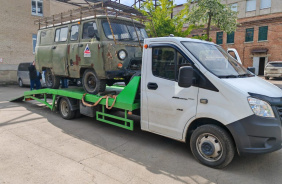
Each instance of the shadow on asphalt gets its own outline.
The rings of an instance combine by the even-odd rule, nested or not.
[[[147,132],[142,131],[140,127],[140,118],[136,116],[128,116],[134,120],[134,131],[130,131],[100,122],[88,117],[83,116],[77,119],[71,120],[65,120],[61,118],[58,112],[51,112],[50,109],[44,106],[38,106],[34,108],[35,104],[29,103],[13,103],[24,107],[33,113],[35,113],[47,118],[50,123],[59,128],[65,133],[71,136],[91,144],[111,153],[115,154],[143,166],[152,173],[165,175],[183,183],[187,183],[187,182],[178,177],[190,177],[193,181],[193,176],[200,176],[209,181],[217,181],[217,177],[222,174],[228,175],[230,174],[234,180],[234,175],[240,177],[250,178],[255,178],[263,183],[269,183],[269,178],[278,176],[279,174],[281,162],[281,152],[276,152],[268,154],[243,157],[236,155],[232,163],[225,168],[220,170],[209,168],[198,163],[194,158],[189,148],[186,144],[164,137]],[[231,183],[240,183],[239,177],[238,180]],[[117,115],[121,113],[118,112],[113,112]],[[198,183],[196,179],[194,183]]]

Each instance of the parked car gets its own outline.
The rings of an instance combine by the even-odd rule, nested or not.
[[[30,62],[26,62],[28,63],[20,63],[18,67],[17,74],[17,80],[20,87],[26,86],[30,86],[30,80],[28,67],[33,63]],[[44,70],[42,74],[42,79],[40,80],[41,84],[41,87],[46,87],[45,79],[44,74]]]
[[[264,72],[265,79],[268,80],[271,78],[269,77],[282,77],[282,61],[271,61],[273,62],[269,62],[266,66]]]
[[[30,85],[30,80],[28,67],[33,63],[27,62],[29,63],[20,63],[18,67],[17,74],[17,80],[20,87],[22,87],[26,85]]]

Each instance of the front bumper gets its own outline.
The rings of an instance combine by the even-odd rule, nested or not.
[[[281,77],[282,77],[282,73],[266,73],[268,74],[264,74],[264,76],[269,77],[278,77],[276,78]]]
[[[266,118],[254,115],[244,118],[238,121],[232,123],[227,126],[234,138],[239,155],[254,154],[259,154],[272,152],[281,149],[282,138],[281,137],[281,120],[275,107],[273,109],[276,115],[276,118]]]

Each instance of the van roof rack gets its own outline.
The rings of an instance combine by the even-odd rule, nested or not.
[[[44,17],[34,21],[34,24],[39,25],[39,30],[42,26],[47,27],[52,26],[60,24],[63,24],[67,22],[72,22],[75,20],[81,20],[84,18],[92,16],[96,17],[98,15],[106,15],[108,18],[108,15],[112,16],[129,18],[132,19],[140,21],[142,23],[145,21],[151,21],[151,20],[136,9],[122,4],[110,1],[105,1],[107,2],[92,3],[88,3],[88,6],[84,6],[77,9],[69,10],[69,11],[53,15],[49,17]]]

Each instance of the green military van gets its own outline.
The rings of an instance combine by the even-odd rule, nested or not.
[[[36,66],[39,71],[45,71],[46,86],[50,88],[59,88],[61,78],[69,78],[82,79],[82,83],[85,91],[92,94],[96,94],[105,90],[106,84],[111,85],[117,81],[124,81],[126,84],[136,72],[141,70],[141,61],[143,40],[148,37],[143,24],[130,16],[125,16],[133,13],[124,11],[123,14],[113,14],[114,10],[102,5],[99,9],[95,8],[86,10],[79,9],[80,17],[76,19],[72,19],[77,11],[69,12],[67,16],[63,14],[60,15],[61,23],[56,23],[59,19],[52,17],[48,19],[39,20],[39,25],[47,25],[39,28],[37,36],[36,57],[35,55]],[[92,12],[96,12],[94,16],[88,16],[95,13]],[[71,20],[65,22],[66,18]]]

